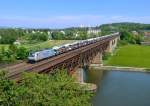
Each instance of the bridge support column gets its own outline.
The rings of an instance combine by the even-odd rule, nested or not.
[[[102,58],[102,52],[99,52],[94,58],[92,62],[92,64],[96,65],[100,66],[98,65],[103,65]]]
[[[117,46],[117,43],[119,39],[119,37],[118,37],[114,39],[110,41],[109,40],[109,44],[106,50],[106,52],[113,53],[113,52]]]
[[[78,68],[73,75],[76,79],[78,82],[83,83],[84,83],[84,72],[83,68]]]

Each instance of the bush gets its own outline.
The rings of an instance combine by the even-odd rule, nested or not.
[[[3,55],[4,54],[0,53],[0,63],[3,59]]]
[[[13,44],[16,40],[22,36],[24,36],[24,34],[23,30],[19,29],[0,29],[0,38],[1,36],[0,43],[3,44]]]
[[[29,53],[29,51],[24,47],[19,47],[16,52],[16,58],[19,59],[26,59]]]
[[[91,105],[90,101],[93,94],[92,94],[88,91],[83,90],[87,86],[82,86],[78,83],[75,83],[75,81],[72,77],[67,75],[67,71],[65,70],[59,70],[59,72],[58,72],[53,75],[46,75],[31,73],[25,74],[24,79],[19,85],[10,80],[6,77],[4,72],[1,72],[0,75],[0,105],[5,106],[91,106]]]
[[[17,46],[13,44],[11,45],[9,45],[9,50],[12,51],[13,54],[16,54],[17,50]]]
[[[1,48],[0,57],[0,61],[2,62],[6,62],[4,61],[9,62],[13,62],[17,59],[20,59],[18,60],[22,59],[21,60],[23,59],[26,59],[29,53],[28,49],[25,49],[27,48],[20,46],[22,47],[18,47],[15,45],[11,45],[7,48],[9,49],[5,49],[4,47]]]
[[[110,52],[106,52],[104,53],[103,54],[102,60],[103,59],[104,60],[108,60],[111,55],[111,53]]]
[[[29,36],[29,40],[38,41],[47,41],[48,39],[48,35],[46,33],[42,33],[38,32],[36,33],[32,33],[27,36]]]
[[[136,35],[134,35],[130,32],[126,31],[122,31],[121,34],[120,38],[122,38],[120,39],[131,44],[141,44],[141,43],[143,40],[143,35],[142,34]]]
[[[10,36],[6,36],[2,37],[2,39],[0,41],[1,44],[13,44],[16,40],[17,38]]]

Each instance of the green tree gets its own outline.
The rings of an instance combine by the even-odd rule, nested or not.
[[[45,41],[49,40],[48,39],[48,34],[44,33],[38,35],[38,40]]]
[[[19,29],[0,29],[0,38],[1,36],[0,43],[3,44],[12,44],[18,39],[23,36],[24,36],[24,34],[23,30]]]
[[[17,86],[14,82],[8,79],[7,80],[6,73],[4,71],[0,71],[0,105],[3,106],[13,106],[16,104],[15,101],[16,103],[15,99],[16,101],[17,92],[15,91]]]
[[[52,38],[52,39],[57,40],[64,40],[65,39],[65,35],[61,32],[59,31],[55,31],[51,34]]]
[[[9,45],[9,50],[12,51],[13,54],[15,55],[17,51],[17,46],[13,44],[11,45]]]
[[[48,40],[48,34],[44,33],[37,32],[35,33],[31,33],[27,36],[29,36],[29,40],[30,40],[33,41],[31,40],[40,41],[44,41]]]
[[[26,59],[29,53],[29,51],[24,47],[22,46],[18,48],[16,52],[16,58],[19,59]]]
[[[86,86],[82,86],[78,83],[75,82],[74,78],[70,77],[65,70],[58,70],[60,71],[52,75],[46,75],[31,73],[26,73],[21,83],[17,84],[7,79],[7,78],[3,72],[0,75],[0,94],[1,92],[0,99],[0,105],[5,106],[11,105],[12,106],[91,106],[91,105],[90,101],[93,94],[88,91],[84,90]]]

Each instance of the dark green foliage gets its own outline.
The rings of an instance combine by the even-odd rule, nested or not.
[[[1,57],[0,62],[12,62],[16,60],[15,56],[16,58],[16,54],[17,48],[15,45],[11,45],[7,48],[9,49],[4,49],[6,48],[2,46],[0,52],[1,50],[0,55]]]
[[[16,52],[16,55],[17,59],[26,59],[29,53],[29,51],[24,47],[19,47]]]
[[[51,34],[52,38],[52,39],[57,40],[62,40],[66,37],[65,36],[62,32],[56,31]]]
[[[120,39],[132,44],[141,44],[141,43],[143,40],[143,35],[141,34],[135,35],[130,32],[126,31],[123,31],[119,34],[121,34]]]
[[[112,54],[108,52],[104,52],[106,53],[103,53],[103,55],[102,59],[104,60],[108,60],[111,55]]]
[[[24,36],[24,34],[23,30],[17,29],[0,29],[0,38],[1,36],[0,43],[3,44],[12,44],[18,39],[22,36]]]
[[[47,41],[48,39],[48,35],[45,33],[35,32],[37,33],[31,33],[27,36],[29,36],[29,40],[42,41]]]
[[[13,44],[13,42],[15,42],[17,38],[14,37],[10,35],[7,35],[3,37],[2,38],[0,41],[1,44]]]
[[[15,83],[11,81],[6,78],[4,73],[2,71],[0,74],[0,94],[1,92],[0,99],[0,105],[5,106],[11,105],[12,106],[89,106],[91,105],[90,100],[93,94],[92,94],[89,92],[84,90],[84,88],[87,86],[82,86],[78,83],[75,82],[74,78],[71,78],[73,77],[67,75],[66,71],[62,70],[58,70],[60,71],[53,75],[43,75],[31,73],[29,74],[26,73],[24,77],[24,80],[18,85]]]
[[[130,43],[135,44],[136,42],[133,36],[130,32],[125,31],[121,32],[121,34],[120,39],[123,40],[124,40]]]
[[[83,32],[79,32],[79,40],[83,40],[87,39],[87,32],[85,31],[81,31]]]
[[[64,38],[67,40],[73,40],[71,39],[75,38],[74,33],[74,31],[67,30],[66,29]]]
[[[9,50],[12,51],[13,54],[16,54],[17,50],[18,49],[16,45],[12,44],[14,45],[9,45]]]
[[[78,40],[87,39],[87,32],[88,28],[66,28],[68,29],[57,30],[53,31],[51,35],[52,37],[52,39],[57,40]],[[77,35],[79,36],[76,36]]]
[[[105,24],[100,26],[100,27],[102,31],[102,35],[110,34],[111,33],[116,32],[120,32],[121,34],[121,40],[126,40],[124,41],[132,44],[141,44],[142,40],[143,42],[143,37],[142,30],[146,30],[150,29],[150,25],[148,24],[131,23],[130,23],[115,23],[111,24]],[[136,31],[140,34],[136,35],[135,35],[131,32],[133,31]]]
[[[5,49],[2,45],[0,52],[1,50],[0,55],[0,62],[12,62],[16,60],[17,59],[18,60],[22,59],[26,59],[29,53],[29,52],[25,47],[21,46],[17,47],[16,45],[11,45],[7,48],[9,49]]]
[[[105,33],[106,34],[113,32],[115,32],[118,31],[116,32],[127,31],[129,32],[134,31],[146,30],[150,29],[150,24],[146,24],[134,23],[130,23],[126,22],[124,23],[119,23],[105,24],[100,26],[101,29],[103,34]]]
[[[13,106],[15,103],[15,98],[16,100],[15,96],[17,96],[17,92],[15,90],[17,86],[16,85],[13,81],[8,80],[5,75],[5,72],[1,71],[0,72],[0,105],[3,106]]]

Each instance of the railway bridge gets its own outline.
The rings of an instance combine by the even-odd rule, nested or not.
[[[56,71],[58,69],[67,69],[68,73],[72,73],[75,69],[81,67],[88,66],[91,64],[101,64],[102,62],[102,56],[104,52],[112,52],[115,48],[117,45],[117,41],[118,41],[120,37],[119,33],[116,33],[111,36],[109,35],[102,40],[100,40],[94,43],[81,47],[77,49],[72,50],[54,57],[43,60],[34,64],[27,63],[25,62],[12,66],[6,68],[5,70],[8,70],[8,77],[11,79],[19,80],[21,77],[23,72],[29,72],[46,73],[52,73]]]

